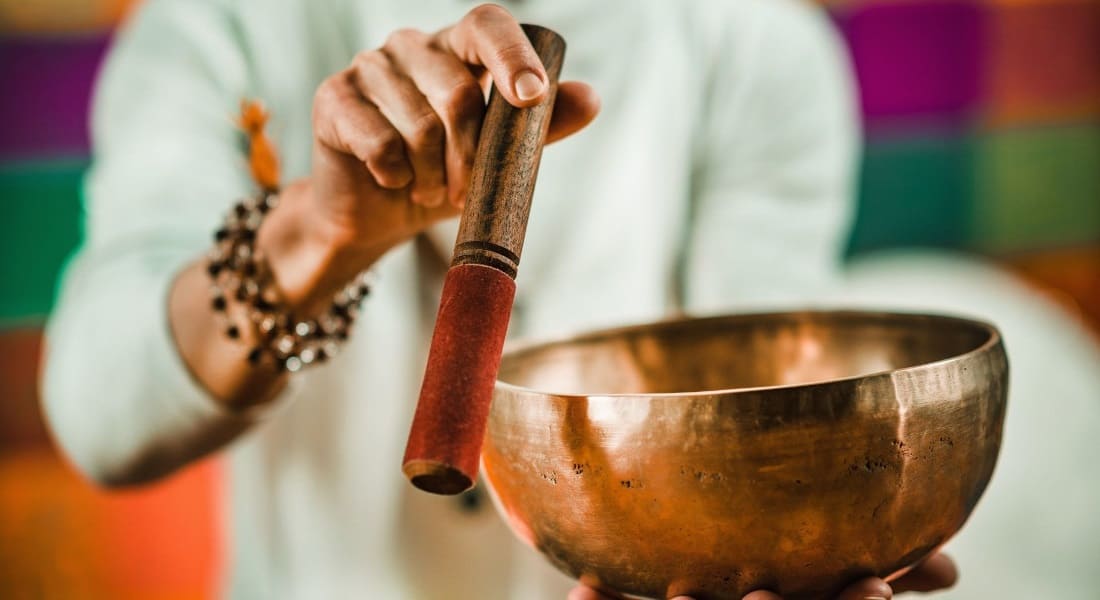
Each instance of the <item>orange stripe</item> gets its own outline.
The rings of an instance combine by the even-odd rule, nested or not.
[[[114,28],[138,2],[133,0],[0,0],[0,33],[35,34],[70,34],[105,31]]]
[[[221,527],[218,513],[221,477],[220,463],[207,461],[155,486],[122,493],[109,493],[92,488],[50,450],[23,451],[0,454],[0,546],[0,576],[4,597],[23,598],[144,599],[148,598],[201,600],[217,597],[218,578],[223,561]]]

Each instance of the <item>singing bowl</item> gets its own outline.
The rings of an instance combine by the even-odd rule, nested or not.
[[[964,524],[990,479],[999,450],[1006,404],[1007,362],[1000,335],[992,325],[946,316],[860,312],[796,312],[680,320],[600,332],[511,350],[502,361],[482,453],[482,469],[495,504],[515,534],[567,574],[599,589],[658,599],[685,594],[700,599],[737,599],[755,589],[770,589],[789,599],[830,598],[847,584],[866,575],[895,579],[942,545]]]

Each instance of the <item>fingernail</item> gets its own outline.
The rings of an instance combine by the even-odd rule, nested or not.
[[[521,100],[525,101],[533,99],[540,95],[543,90],[544,86],[543,82],[537,74],[531,71],[525,71],[516,78],[514,86],[517,97]]]
[[[882,596],[866,596],[862,598],[864,599],[862,600],[888,600],[886,597]]]

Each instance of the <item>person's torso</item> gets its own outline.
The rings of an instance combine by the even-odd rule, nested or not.
[[[292,403],[233,447],[231,472],[233,556],[231,593],[240,598],[562,598],[567,588],[530,550],[520,550],[483,495],[476,500],[432,497],[413,490],[400,474],[401,454],[416,400],[445,261],[455,232],[454,224],[437,227],[425,240],[397,248],[377,265],[378,282],[344,353],[331,363],[298,376],[291,388]],[[703,3],[545,1],[506,3],[519,20],[543,24],[560,32],[568,43],[562,78],[589,81],[602,97],[602,113],[586,131],[547,148],[543,156],[521,264],[510,336],[536,337],[665,317],[676,308],[679,252],[690,219],[693,162],[707,80],[707,52],[716,42],[714,20],[751,12],[752,1],[716,9]],[[355,51],[380,46],[390,31],[407,26],[432,31],[454,22],[477,3],[443,0],[409,3],[284,0],[276,2],[238,2],[242,41],[255,72],[254,94],[271,107],[271,130],[281,150],[287,180],[309,173],[311,136],[309,118],[313,91],[323,78],[347,65]]]

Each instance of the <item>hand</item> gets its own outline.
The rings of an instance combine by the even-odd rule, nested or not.
[[[507,102],[518,107],[533,106],[545,98],[549,88],[546,72],[518,23],[501,7],[486,5],[471,10],[460,22],[432,35],[407,29],[393,33],[381,48],[359,53],[348,67],[325,80],[316,90],[312,118],[312,171],[309,177],[290,183],[281,191],[279,206],[266,217],[257,234],[256,249],[263,254],[286,304],[299,318],[316,315],[331,302],[332,294],[393,247],[442,219],[457,215],[463,202],[485,108],[483,86],[491,80]],[[183,270],[173,283],[169,301],[169,318],[176,346],[193,376],[217,401],[237,411],[275,399],[287,378],[268,364],[256,368],[246,360],[249,348],[258,342],[248,327],[234,340],[224,334],[225,322],[211,309],[206,260],[201,257]],[[585,83],[560,83],[547,141],[557,140],[581,129],[594,118],[600,101]],[[180,463],[211,450],[206,441],[188,446]]]
[[[868,578],[857,582],[848,587],[838,596],[836,600],[889,600],[894,594],[909,591],[927,592],[949,588],[956,582],[958,577],[957,570],[952,560],[946,555],[937,553],[891,584],[877,578]],[[620,597],[602,593],[582,585],[571,591],[567,600],[612,600]],[[743,600],[781,600],[780,596],[771,592],[760,590],[744,596]],[[673,600],[692,600],[684,595]]]
[[[517,108],[538,104],[548,92],[547,73],[518,23],[501,6],[483,5],[471,10],[460,22],[432,35],[407,28],[392,33],[381,48],[360,52],[346,69],[327,78],[316,91],[313,110],[313,165],[311,177],[285,189],[283,201],[293,209],[273,212],[271,222],[282,211],[284,230],[259,237],[285,296],[293,302],[297,296],[328,295],[318,281],[331,279],[336,285],[373,262],[389,249],[440,220],[458,215],[465,196],[485,107],[483,85],[489,76],[502,96]],[[599,102],[594,90],[580,82],[561,82],[547,139],[553,142],[580,130],[594,118]]]

